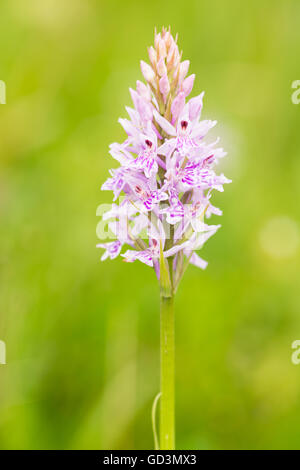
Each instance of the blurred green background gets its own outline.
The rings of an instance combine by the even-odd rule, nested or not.
[[[152,402],[159,389],[159,292],[153,271],[138,262],[126,265],[120,260],[100,262],[100,251],[96,249],[97,204],[110,201],[111,194],[99,190],[114,162],[108,154],[108,143],[125,139],[117,117],[127,115],[123,106],[131,104],[128,89],[140,78],[139,59],[147,59],[146,48],[152,44],[154,27],[169,25],[179,34],[179,43],[196,76],[194,95],[206,90],[203,117],[219,120],[216,131],[228,153],[222,169],[234,182],[212,199],[223,211],[222,228],[201,253],[210,264],[205,272],[189,267],[176,298],[177,395],[177,448],[186,449],[300,448],[300,367],[291,363],[291,342],[300,338],[299,227],[300,107],[291,103],[291,83],[300,77],[299,63],[300,41],[300,1],[284,0],[242,2],[235,0],[171,1],[33,0],[0,0],[0,79],[7,83],[7,105],[0,105],[0,245],[0,338],[7,343],[7,365],[0,365],[0,448],[51,448],[145,449],[153,447],[150,416]]]

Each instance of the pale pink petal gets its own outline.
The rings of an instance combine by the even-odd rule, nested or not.
[[[196,253],[193,253],[190,259],[190,263],[202,269],[205,269],[207,267],[208,263],[197,255]]]
[[[192,74],[183,81],[182,85],[182,89],[186,97],[187,96],[191,93],[194,84],[195,76],[196,75]]]
[[[154,111],[154,116],[156,120],[156,121],[159,125],[167,134],[172,136],[176,136],[176,131],[174,127],[174,126],[171,125],[169,121],[168,121],[163,117],[155,110]]]
[[[155,79],[155,74],[151,66],[145,62],[144,61],[140,61],[141,70],[144,77],[147,82],[153,82]]]
[[[133,126],[129,120],[121,118],[119,118],[118,122],[121,124],[128,136],[135,136],[137,135],[137,131],[134,126]]]
[[[217,124],[217,121],[205,120],[206,121],[201,121],[193,127],[193,129],[191,133],[191,138],[195,138],[204,137],[208,132],[211,129]]]
[[[170,90],[170,86],[167,74],[165,74],[159,81],[159,87],[160,91],[162,94],[164,98],[164,103],[166,100],[166,98]]]
[[[150,103],[139,96],[138,97],[137,106],[137,110],[143,122],[147,121],[151,121],[153,116],[152,107],[152,106]]]
[[[176,139],[172,138],[174,139],[170,139],[163,144],[158,148],[157,152],[159,155],[163,155],[168,156],[173,152],[176,147]]]
[[[204,92],[201,93],[201,94],[196,97],[192,98],[189,102],[189,119],[192,121],[196,120],[194,119],[199,119],[200,115],[203,105],[203,100]]]
[[[164,252],[165,257],[167,257],[172,256],[180,251],[185,249],[189,247],[190,242],[188,241],[185,242],[177,245],[175,245],[170,249]]]
[[[176,97],[173,102],[171,106],[172,120],[172,122],[175,122],[182,111],[184,107],[185,103],[185,96],[184,92],[180,92]]]
[[[140,125],[140,118],[139,114],[136,110],[126,106],[125,108],[130,118],[133,125],[137,127]]]
[[[153,67],[155,68],[157,60],[157,54],[154,48],[153,47],[152,45],[148,50],[148,53],[150,61]]]
[[[137,108],[137,104],[139,95],[138,95],[137,91],[136,91],[131,88],[129,88],[129,90],[134,106],[136,110]]]

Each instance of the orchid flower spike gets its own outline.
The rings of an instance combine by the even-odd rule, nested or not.
[[[103,220],[109,220],[110,231],[114,236],[114,240],[97,245],[104,250],[101,260],[113,259],[120,255],[128,262],[138,260],[153,268],[162,288],[174,294],[189,262],[203,269],[208,264],[198,256],[197,252],[212,235],[216,233],[220,225],[207,225],[205,221],[211,214],[222,215],[221,211],[211,204],[212,190],[223,191],[223,185],[231,182],[223,174],[219,175],[214,171],[218,162],[225,154],[222,148],[216,147],[218,140],[214,143],[205,143],[205,138],[210,129],[216,125],[216,121],[201,120],[204,92],[200,93],[186,101],[194,86],[195,74],[188,75],[190,64],[188,60],[182,61],[178,46],[170,31],[163,28],[161,32],[155,35],[154,44],[148,50],[150,63],[141,60],[141,69],[145,82],[137,81],[136,90],[130,89],[133,106],[126,108],[129,118],[119,120],[127,135],[123,144],[115,143],[110,146],[110,153],[120,165],[110,171],[110,176],[101,189],[113,191],[115,201],[122,195],[120,205],[113,203],[113,208],[104,215]]]

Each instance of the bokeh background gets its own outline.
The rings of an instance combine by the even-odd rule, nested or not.
[[[97,205],[110,201],[110,195],[99,190],[114,162],[108,154],[108,143],[125,139],[117,120],[130,102],[128,88],[141,78],[139,59],[147,60],[146,47],[152,44],[154,26],[171,25],[173,32],[179,31],[179,43],[196,76],[194,95],[206,90],[204,117],[219,120],[217,130],[228,153],[222,169],[234,182],[214,197],[215,204],[223,209],[222,228],[201,253],[210,264],[205,272],[189,267],[176,298],[177,393],[177,447],[183,449],[224,449],[300,448],[300,367],[291,363],[291,343],[300,337],[299,226],[300,184],[300,105],[291,104],[292,82],[300,78],[299,59],[300,45],[299,0],[254,0],[250,2],[205,0],[178,1],[26,0],[0,0],[0,79],[7,83],[7,105],[0,105],[0,338],[7,343],[7,365],[0,365],[0,448],[5,449],[150,449],[153,445],[150,415],[152,402],[159,389],[159,291],[153,271],[140,263],[125,264],[120,260],[100,262],[100,251],[96,249]]]

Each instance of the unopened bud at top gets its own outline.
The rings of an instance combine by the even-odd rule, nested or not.
[[[171,46],[173,40],[174,41],[171,35],[170,31],[166,31],[163,37],[166,45],[166,47],[168,50]]]
[[[171,47],[168,53],[167,60],[167,64],[168,70],[171,70],[176,68],[179,63],[180,59],[180,55],[179,52],[178,47],[174,42]]]
[[[157,34],[155,34],[154,41],[154,45],[156,50],[158,50],[159,44],[161,38],[161,34],[159,33]]]
[[[195,75],[187,76],[190,64],[188,60],[181,62],[181,53],[179,51],[177,43],[177,35],[175,40],[171,34],[170,29],[163,28],[159,34],[155,30],[154,44],[148,50],[150,65],[141,60],[141,67],[142,73],[147,82],[151,86],[143,87],[142,83],[137,83],[137,91],[140,96],[147,101],[155,103],[163,110],[163,104],[168,105],[165,109],[167,115],[171,117],[174,123],[177,119],[180,111],[184,105],[185,99],[190,93],[193,87]]]

